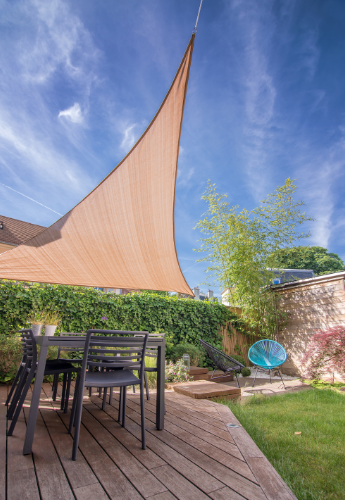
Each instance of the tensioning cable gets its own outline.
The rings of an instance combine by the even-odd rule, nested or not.
[[[193,34],[195,34],[197,31],[197,27],[199,18],[202,5],[203,1],[204,0],[201,0],[198,13],[195,26],[193,30]]]

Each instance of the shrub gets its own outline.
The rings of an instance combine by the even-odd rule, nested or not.
[[[168,365],[167,364],[165,373],[166,377],[167,382],[187,382],[192,380],[192,378],[188,376],[188,371],[186,366],[181,359],[175,363],[175,364],[170,361]]]
[[[248,367],[244,367],[246,368],[242,368],[241,373],[243,377],[249,377],[251,374],[251,369]]]
[[[22,350],[21,335],[17,334],[10,336],[0,334],[0,382],[9,383],[14,379],[20,364],[22,357]],[[48,359],[56,359],[57,357],[58,348],[52,345],[48,350]],[[38,347],[38,356],[39,354],[39,345]]]
[[[28,318],[36,311],[50,310],[58,311],[61,318],[61,328],[57,330],[57,335],[60,331],[83,332],[90,328],[111,329],[156,332],[165,332],[170,334],[173,344],[188,343],[198,345],[199,337],[221,348],[222,339],[218,332],[220,327],[225,325],[232,320],[237,321],[237,316],[224,306],[216,302],[202,301],[180,298],[176,296],[163,296],[147,292],[128,295],[119,295],[112,293],[106,293],[90,288],[59,285],[20,283],[0,279],[0,334],[12,335],[20,329],[28,326]]]
[[[305,370],[305,375],[307,378],[320,379],[325,372],[331,374],[336,372],[344,376],[345,372],[345,326],[336,326],[325,330],[316,332],[311,338],[306,352],[302,360],[306,367]]]
[[[173,362],[175,362],[182,358],[183,354],[188,354],[190,357],[190,364],[194,366],[198,366],[202,362],[204,358],[204,354],[199,347],[189,343],[183,343],[173,346],[171,351],[170,358]]]
[[[230,356],[244,365],[244,368],[241,369],[241,373],[243,377],[247,377],[251,375],[251,369],[248,367],[246,367],[246,363],[245,359],[241,356],[236,354],[231,354]]]
[[[230,358],[231,357],[242,364],[242,365],[246,366],[246,362],[244,358],[242,356],[235,354],[230,354]]]
[[[21,336],[17,334],[10,337],[2,334],[0,337],[0,382],[9,382],[14,379],[18,369],[22,356],[22,349]]]

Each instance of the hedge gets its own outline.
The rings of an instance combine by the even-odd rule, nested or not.
[[[58,310],[61,320],[60,331],[77,332],[84,332],[90,328],[133,330],[168,333],[174,345],[185,341],[198,346],[198,339],[202,338],[221,349],[222,339],[219,334],[220,327],[232,320],[236,325],[238,317],[226,307],[216,302],[202,301],[180,298],[176,296],[164,296],[148,292],[138,293],[127,295],[119,295],[112,293],[105,293],[92,288],[76,287],[61,285],[37,284],[0,280],[0,334],[12,335],[20,329],[29,326],[28,318],[34,309],[45,310]]]

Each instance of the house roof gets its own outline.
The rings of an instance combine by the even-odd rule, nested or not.
[[[3,229],[0,229],[0,242],[3,243],[13,245],[19,245],[30,239],[34,237],[46,229],[45,227],[15,219],[0,215],[0,221],[3,225]]]
[[[298,287],[307,285],[311,284],[315,284],[326,281],[332,281],[337,280],[341,278],[345,280],[345,271],[339,271],[341,272],[332,273],[325,275],[317,276],[312,278],[293,281],[288,283],[284,283],[273,285],[274,289],[282,289]]]
[[[313,278],[315,276],[313,270],[303,269],[273,269],[274,274],[280,279],[280,283],[292,282],[295,281],[303,279]]]

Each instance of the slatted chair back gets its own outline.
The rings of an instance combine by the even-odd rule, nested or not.
[[[224,372],[233,371],[240,371],[244,366],[238,361],[214,347],[207,342],[201,339],[199,339],[200,344],[202,345],[214,363],[216,367]]]
[[[148,332],[136,332],[92,329],[86,332],[86,338],[83,362],[82,372],[85,373],[87,367],[105,369],[119,368],[139,371],[139,379],[143,376],[145,352],[148,338]]]
[[[37,361],[37,349],[35,337],[33,333],[32,329],[24,329],[19,331],[22,335],[23,349],[23,358],[25,355],[25,361],[26,369],[31,371],[36,371]]]
[[[149,358],[157,358],[158,356],[158,349],[157,347],[153,347],[147,346],[145,356]],[[165,333],[159,333],[155,334],[153,333],[149,333],[149,338],[163,338],[165,337]],[[150,367],[151,372],[152,371],[155,370],[156,372],[157,368]],[[135,336],[139,336],[141,335],[137,335]]]
[[[272,369],[277,367],[281,365],[285,362],[287,358],[287,354],[284,348],[277,342],[269,339],[265,339],[257,342],[249,349],[248,356],[249,360],[256,366],[267,369]]]
[[[27,344],[26,340],[29,334],[28,335],[28,330],[20,330],[19,333],[21,333],[22,353],[22,358],[17,372],[7,397],[5,405],[8,406],[11,400],[13,394],[17,386],[17,384],[22,376],[23,371],[26,371],[27,363],[28,362],[27,355]]]
[[[69,347],[65,346],[61,347],[59,345],[57,357],[60,361],[64,361],[69,362],[72,360],[69,358],[65,358],[61,357],[61,354],[65,352],[68,353],[77,355],[76,357],[78,360],[78,354],[80,357],[80,362],[82,362],[84,350],[84,347]],[[67,332],[61,332],[59,337],[72,337],[70,336],[80,337],[81,339],[85,338],[86,334],[84,333],[79,333],[75,332],[71,333]]]

